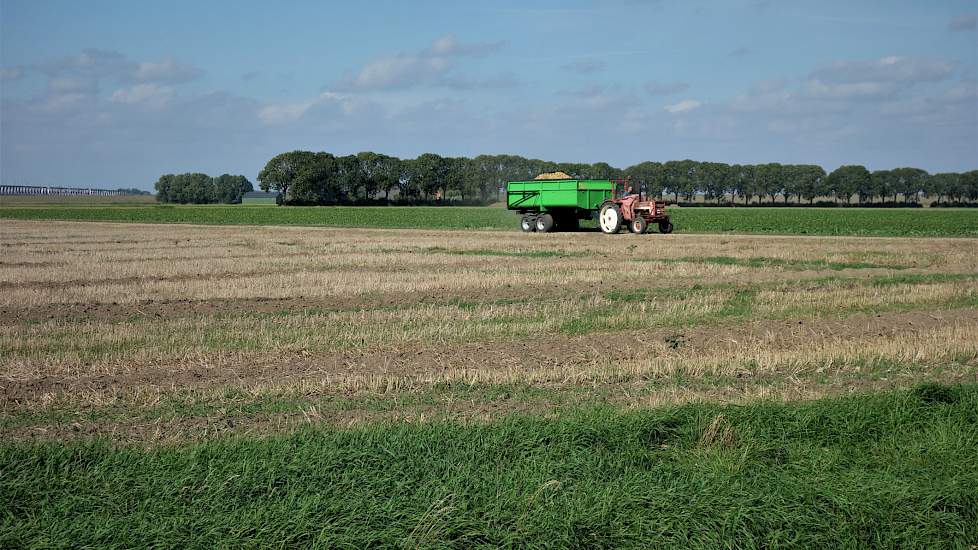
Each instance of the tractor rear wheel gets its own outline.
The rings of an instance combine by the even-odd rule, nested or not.
[[[544,214],[538,217],[537,216],[535,227],[538,232],[547,232],[551,231],[554,225],[554,218],[549,214]]]
[[[601,207],[599,215],[599,224],[601,231],[607,234],[612,234],[617,233],[620,229],[623,221],[623,217],[617,205],[611,203],[607,203]]]
[[[521,220],[521,230],[524,232],[531,232],[535,230],[535,221],[533,217],[529,215],[524,215]]]
[[[648,227],[648,222],[644,218],[637,214],[634,219],[629,223],[629,228],[632,233],[637,234],[641,234],[645,233]]]
[[[659,223],[659,232],[663,234],[667,234],[672,233],[673,229],[673,224],[669,221],[664,221]]]

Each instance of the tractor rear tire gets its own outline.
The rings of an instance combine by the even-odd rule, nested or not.
[[[672,233],[673,229],[673,224],[669,221],[664,221],[659,223],[659,232],[663,234],[667,234]]]
[[[646,232],[648,228],[648,222],[644,218],[640,216],[636,216],[629,224],[629,229],[632,233],[637,234],[642,234]]]
[[[524,215],[521,220],[521,230],[524,232],[533,232],[535,229],[535,220],[532,216],[528,215]]]
[[[554,218],[549,214],[544,214],[536,218],[535,229],[539,232],[549,232],[553,229],[554,225]]]
[[[618,233],[623,222],[623,217],[619,208],[613,203],[606,203],[601,207],[598,218],[600,230],[607,234],[613,234]]]

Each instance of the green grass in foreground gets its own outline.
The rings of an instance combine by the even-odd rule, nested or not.
[[[486,425],[449,423],[377,425],[347,430],[311,427],[294,434],[260,439],[243,437],[148,450],[93,443],[2,443],[0,456],[0,546],[73,547],[373,546],[469,547],[473,546],[648,547],[792,546],[807,547],[966,547],[978,540],[978,386],[923,386],[913,390],[790,404],[758,403],[742,406],[700,404],[646,411],[586,410],[555,420],[519,416]]]
[[[455,229],[493,229],[518,230],[518,218],[515,213],[496,207],[333,207],[191,206],[156,205],[148,206],[8,206],[0,207],[0,218],[15,219],[172,223],[282,225],[314,225],[348,227]],[[978,236],[978,209],[853,209],[808,208],[679,208],[669,210],[678,233],[725,233],[882,236]]]

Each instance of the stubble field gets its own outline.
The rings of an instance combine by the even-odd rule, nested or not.
[[[966,466],[978,449],[978,239],[678,235],[522,234],[516,232],[117,224],[4,220],[0,241],[0,428],[3,434],[4,543],[65,543],[66,532],[93,544],[278,544],[517,545],[551,543],[574,545],[714,544],[733,537],[762,544],[973,543],[978,512],[978,477]],[[162,514],[180,526],[182,507],[200,501],[195,529],[165,529],[154,519]],[[121,507],[147,499],[130,517],[115,519],[95,503]],[[282,501],[264,509],[260,502],[275,495]],[[739,514],[744,505],[757,507],[757,516]],[[124,480],[117,495],[110,480]]]

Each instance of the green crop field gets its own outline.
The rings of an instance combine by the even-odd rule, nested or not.
[[[315,225],[341,227],[424,228],[437,229],[488,229],[517,230],[517,214],[500,208],[482,207],[325,207],[193,206],[157,205],[149,206],[59,206],[0,206],[0,219],[97,221],[162,223],[285,225]],[[874,236],[978,236],[978,209],[907,209],[757,208],[712,208],[674,208],[670,210],[678,233],[719,233]]]
[[[974,468],[978,386],[928,386],[912,390],[791,405],[757,404],[741,407],[701,405],[622,413],[606,409],[585,409],[556,422],[517,415],[487,426],[437,422],[422,425],[388,424],[348,430],[312,428],[263,440],[239,439],[149,450],[113,448],[102,443],[18,444],[0,446],[0,504],[6,511],[0,531],[0,547],[20,547],[371,547],[728,547],[733,540],[743,547],[965,547],[978,539],[978,470]]]

